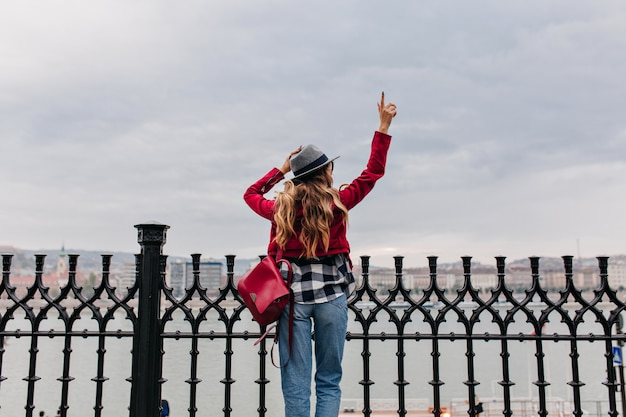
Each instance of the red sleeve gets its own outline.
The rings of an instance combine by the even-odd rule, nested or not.
[[[376,131],[372,141],[370,156],[365,170],[350,184],[346,187],[339,191],[339,197],[349,211],[355,206],[372,190],[376,182],[384,175],[387,155],[392,136]]]
[[[244,194],[244,199],[251,209],[261,216],[269,220],[273,219],[274,200],[266,199],[263,195],[269,191],[279,182],[285,177],[280,170],[276,168],[273,168],[263,177],[249,187]]]

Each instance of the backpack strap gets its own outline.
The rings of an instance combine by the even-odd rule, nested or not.
[[[289,297],[288,340],[289,355],[286,362],[281,365],[276,365],[274,357],[274,348],[278,342],[279,333],[277,325],[273,344],[271,350],[271,357],[272,365],[277,368],[281,368],[285,366],[288,362],[291,355],[292,348],[293,344],[293,334],[294,312],[294,295],[291,286],[293,275],[293,271],[291,263],[287,260],[282,258],[282,249],[279,252],[280,259],[276,262],[282,262],[286,263],[288,267],[288,271],[287,284],[289,291]]]
[[[291,286],[293,275],[293,271],[291,263],[286,259],[282,258],[283,250],[279,249],[276,259],[276,263],[284,263],[288,266],[287,286],[289,290],[289,321],[288,326],[289,332],[288,336],[289,356],[290,358],[293,342],[294,305],[294,295]],[[274,367],[279,368],[283,367],[288,363],[289,359],[283,364],[279,366],[276,365],[274,357],[274,348],[278,341],[278,326],[276,321],[266,328],[266,330],[254,343],[255,346],[265,339],[270,332],[274,329],[276,330],[273,343],[270,354],[272,363]]]

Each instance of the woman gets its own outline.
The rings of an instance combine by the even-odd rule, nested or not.
[[[289,342],[289,306],[284,310],[279,322],[279,348],[281,364],[281,378],[286,417],[301,417],[310,415],[312,356],[311,330],[315,335],[315,357],[316,417],[338,417],[341,397],[340,383],[342,374],[341,366],[347,326],[347,299],[355,286],[349,258],[350,247],[346,237],[348,212],[368,194],[384,173],[387,153],[392,138],[387,133],[397,107],[391,103],[385,104],[383,92],[378,108],[380,124],[374,136],[366,169],[350,184],[340,190],[332,186],[333,159],[329,159],[323,152],[313,145],[300,147],[290,153],[280,169],[274,168],[247,189],[244,195],[245,202],[258,214],[272,222],[268,255],[278,259],[285,258],[291,262],[293,271],[292,288],[294,295],[294,316],[291,347]],[[262,197],[291,171],[295,177],[285,182],[284,191],[278,192],[275,201]]]

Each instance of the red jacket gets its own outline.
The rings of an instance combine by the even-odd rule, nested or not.
[[[357,205],[373,188],[378,179],[384,175],[387,153],[392,137],[377,131],[373,137],[370,156],[365,170],[350,184],[339,191],[339,198],[349,211]],[[273,219],[275,201],[262,197],[285,177],[279,169],[273,168],[263,177],[250,186],[244,194],[244,199],[251,209],[261,216],[271,221],[270,240],[268,248],[268,255],[275,257],[278,251],[278,246],[275,241],[276,231],[276,225]],[[335,208],[335,217],[331,226],[329,247],[328,251],[319,249],[316,255],[321,256],[343,253],[349,254],[350,248],[346,235],[346,225],[339,210]],[[303,255],[303,248],[297,235],[289,240],[283,252],[283,256],[297,258]],[[295,223],[296,233],[299,235],[298,218]]]

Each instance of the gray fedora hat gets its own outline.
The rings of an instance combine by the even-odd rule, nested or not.
[[[329,159],[320,149],[313,145],[309,144],[310,145],[303,146],[301,150],[290,158],[290,166],[294,175],[294,179],[302,178],[311,173],[327,165],[339,157],[339,156]]]

